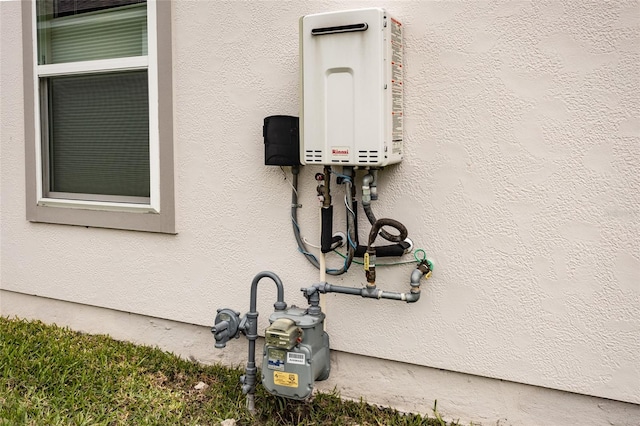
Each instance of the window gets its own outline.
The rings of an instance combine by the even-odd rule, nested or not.
[[[31,221],[174,233],[173,164],[170,2],[165,0],[38,0],[23,3],[25,93],[25,126],[27,169],[27,219]]]

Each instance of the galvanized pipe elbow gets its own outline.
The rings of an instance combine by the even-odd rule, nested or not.
[[[283,284],[280,278],[275,273],[268,271],[262,271],[256,275],[252,281],[251,287],[250,300],[250,312],[256,312],[257,300],[257,286],[259,282],[262,278],[269,278],[273,280],[276,285],[277,289],[277,300],[274,306],[276,310],[285,310],[287,306],[284,300],[284,291]]]
[[[363,186],[370,186],[374,180],[374,176],[373,175],[369,173],[363,177]]]
[[[419,290],[416,292],[405,293],[405,299],[407,303],[414,303],[418,301],[420,297],[421,292]]]
[[[405,295],[405,300],[409,303],[414,303],[418,301],[420,297],[421,292],[420,287],[420,282],[422,278],[426,273],[424,270],[419,267],[412,271],[410,278],[411,291]]]
[[[415,287],[419,287],[420,285],[420,281],[424,275],[424,273],[419,269],[417,268],[412,271],[410,279],[410,284],[412,288]]]

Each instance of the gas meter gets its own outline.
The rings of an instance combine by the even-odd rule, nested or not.
[[[270,278],[277,285],[277,300],[274,304],[275,311],[269,318],[270,324],[265,333],[265,343],[262,367],[262,382],[264,387],[273,394],[289,398],[303,400],[311,395],[316,380],[326,380],[330,375],[330,361],[329,336],[324,330],[325,314],[320,310],[318,292],[312,289],[306,293],[310,305],[306,310],[295,306],[288,308],[284,300],[284,290],[280,278],[272,272],[264,271],[255,276],[251,285],[250,310],[241,319],[239,312],[227,308],[218,310],[214,325],[211,330],[214,335],[216,348],[224,348],[229,340],[239,337],[240,332],[249,339],[249,356],[245,375],[241,377],[242,389],[247,396],[247,405],[250,411],[254,411],[254,397],[257,380],[257,369],[255,357],[255,344],[258,339],[257,285],[262,278]]]
[[[325,314],[318,310],[316,314],[310,313],[313,309],[303,309],[293,306],[287,310],[274,312],[270,317],[270,324],[265,333],[265,344],[262,368],[262,382],[264,387],[273,394],[295,399],[305,399],[311,395],[315,380],[324,380],[328,378],[330,372],[329,339],[327,333],[323,331]]]

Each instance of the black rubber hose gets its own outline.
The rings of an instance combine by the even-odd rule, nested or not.
[[[381,228],[380,229],[380,236],[386,240],[392,242],[400,242],[405,240],[407,236],[406,228],[403,225],[396,221],[393,222],[400,224],[405,231],[404,237],[402,234],[398,235],[394,235]],[[363,204],[363,208],[368,219],[372,226],[378,221],[375,216],[371,208],[370,204]],[[390,225],[390,226],[394,227],[396,226]],[[387,220],[392,220],[391,218]]]
[[[407,237],[408,232],[406,228],[403,224],[396,220],[387,218],[383,218],[377,220],[373,225],[369,234],[368,244],[367,247],[370,248],[373,244],[380,230],[384,226],[388,226],[393,228],[397,230],[400,234],[394,236],[394,242],[399,242],[404,241]],[[382,235],[382,231],[380,234]]]

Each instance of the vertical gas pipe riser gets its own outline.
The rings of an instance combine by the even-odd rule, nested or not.
[[[227,308],[218,310],[214,325],[211,330],[216,341],[215,348],[224,348],[228,340],[238,337],[240,332],[246,335],[249,341],[248,352],[248,360],[244,375],[240,379],[242,386],[242,390],[247,396],[247,409],[253,414],[255,414],[255,391],[257,380],[257,369],[255,361],[255,343],[258,337],[257,322],[258,317],[257,306],[257,285],[262,278],[270,278],[276,284],[277,290],[277,300],[274,305],[276,312],[286,310],[287,305],[284,301],[284,290],[282,282],[274,272],[264,271],[257,274],[254,278],[251,285],[250,300],[250,308],[248,313],[240,320],[240,313]]]
[[[257,369],[255,361],[255,342],[258,338],[257,321],[259,313],[257,311],[257,285],[262,278],[269,278],[273,280],[277,287],[277,300],[274,304],[275,311],[282,311],[286,309],[287,305],[284,301],[284,290],[282,282],[278,276],[274,273],[269,271],[264,271],[257,274],[254,278],[251,285],[250,300],[250,309],[246,316],[247,320],[246,329],[246,336],[249,341],[248,358],[247,366],[245,370],[245,375],[241,377],[242,390],[247,396],[247,409],[253,414],[255,414],[255,388],[257,380]]]

